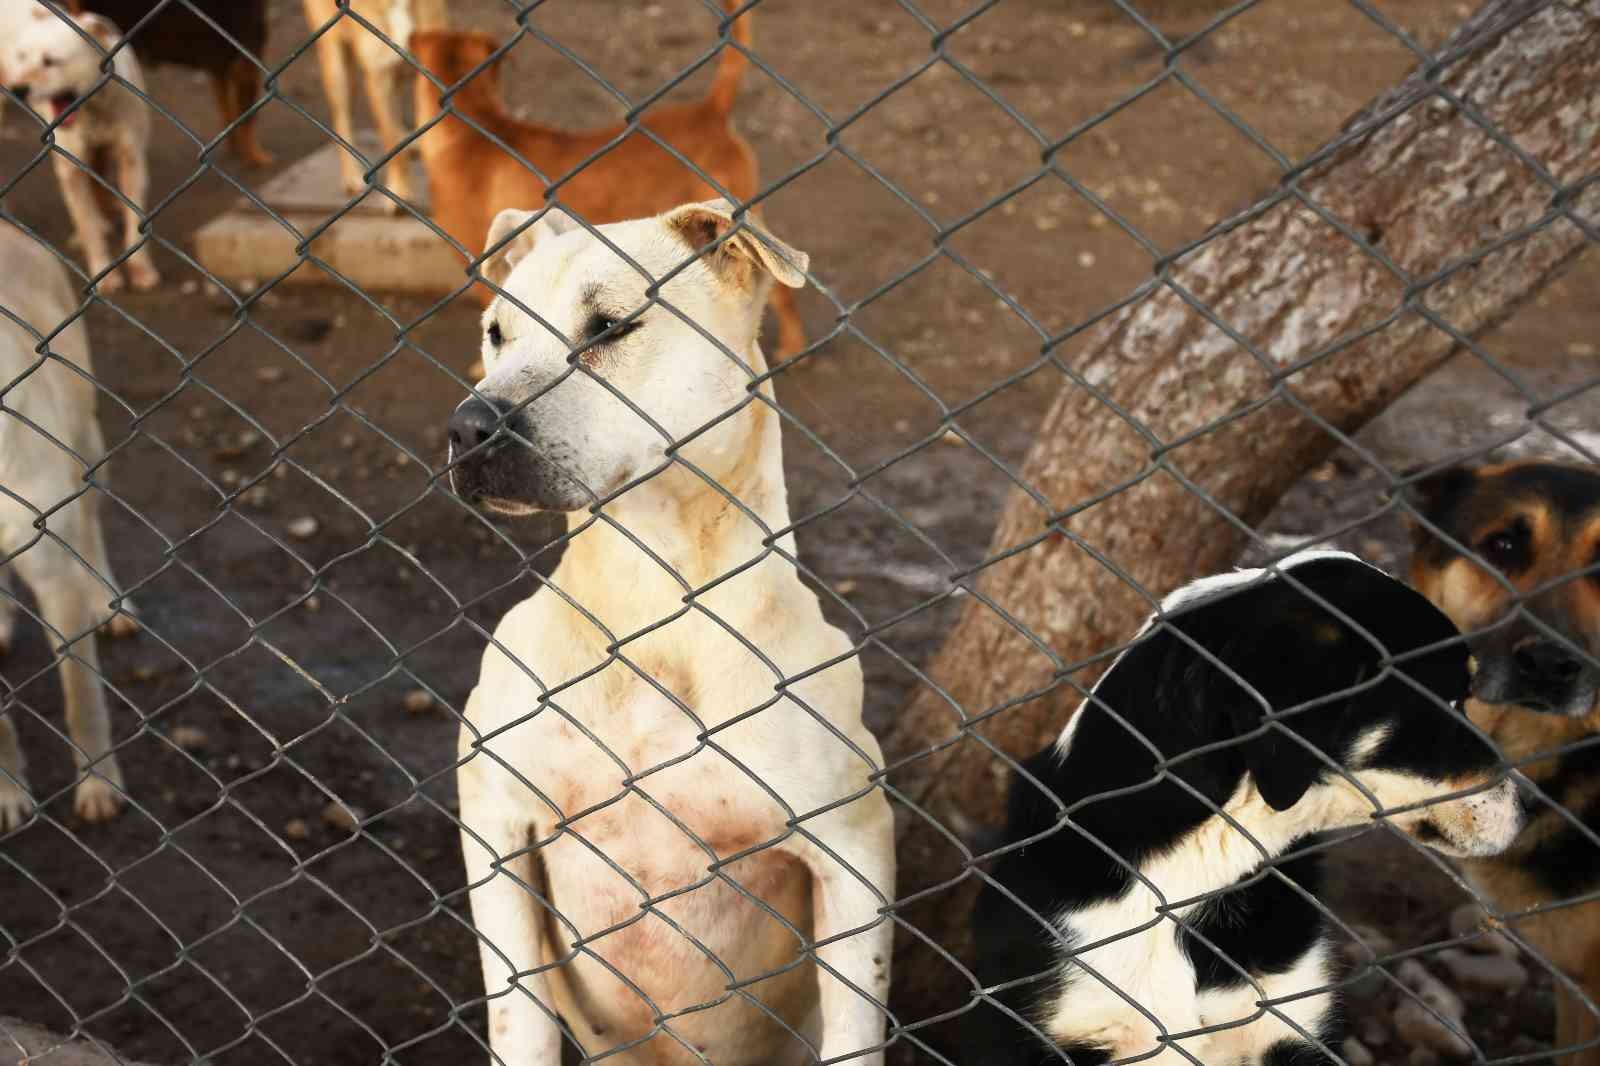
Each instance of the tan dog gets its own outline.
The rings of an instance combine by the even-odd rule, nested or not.
[[[1541,912],[1512,922],[1514,929],[1583,990],[1579,996],[1558,982],[1556,1051],[1600,1041],[1600,902],[1563,903],[1600,893],[1600,849],[1591,838],[1600,828],[1600,576],[1593,571],[1600,545],[1600,469],[1552,462],[1519,462],[1473,469],[1458,466],[1420,480],[1410,498],[1422,521],[1413,525],[1412,583],[1469,634],[1477,665],[1468,715],[1550,800],[1532,799],[1528,826],[1501,856],[1462,863],[1473,884],[1503,913]],[[1600,1066],[1599,1045],[1561,1058],[1569,1066]]]
[[[113,257],[107,241],[107,222],[100,211],[103,199],[121,214],[122,247],[138,249],[98,283],[101,290],[121,289],[125,279],[136,291],[154,288],[160,280],[148,242],[141,244],[139,230],[148,183],[149,106],[137,94],[145,89],[140,65],[129,47],[118,51],[110,67],[116,77],[102,82],[105,56],[121,39],[120,30],[101,15],[85,14],[66,19],[37,4],[21,33],[6,44],[3,64],[12,92],[46,122],[58,123],[52,133],[58,149],[51,160],[91,276],[109,270]],[[112,177],[120,200],[102,187],[91,171]]]
[[[564,1025],[586,1053],[622,1065],[786,1066],[837,1060],[881,1064],[892,928],[879,910],[894,898],[893,829],[886,797],[871,781],[882,754],[861,720],[862,673],[847,636],[829,624],[795,570],[778,425],[757,333],[768,285],[803,285],[806,257],[745,224],[735,233],[729,204],[721,200],[599,230],[649,276],[554,209],[525,230],[529,212],[503,212],[487,238],[496,244],[522,229],[487,266],[505,290],[565,337],[500,298],[485,313],[486,380],[450,419],[453,486],[461,496],[500,513],[568,512],[570,540],[548,586],[509,612],[497,629],[465,713],[458,774],[464,852],[484,972],[494,1061],[514,1066],[559,1066]],[[647,303],[646,289],[716,239],[724,242],[661,285],[663,305]]]
[[[636,131],[586,166],[583,162],[612,143],[626,128],[620,125],[581,133],[523,121],[509,115],[502,102],[497,62],[469,78],[499,47],[494,39],[478,33],[422,32],[412,37],[411,48],[424,68],[446,87],[459,85],[444,116],[417,141],[428,178],[433,216],[446,233],[475,255],[483,250],[490,222],[502,208],[537,208],[544,202],[545,186],[529,164],[554,181],[583,166],[556,194],[564,206],[594,225],[657,213],[683,203],[729,194],[746,202],[760,189],[755,152],[731,127],[730,117],[747,60],[739,48],[749,48],[752,37],[750,14],[735,21],[730,34],[735,45],[723,49],[709,93],[700,102],[654,107],[640,124],[718,183],[715,189],[648,136]],[[779,285],[770,296],[778,327],[777,356],[788,358],[805,347],[805,336],[792,291]],[[435,81],[420,73],[415,83],[417,124],[420,128],[441,112],[441,92]],[[474,128],[475,124],[523,157],[516,159]],[[494,293],[480,286],[477,294],[486,304]],[[741,0],[724,0],[730,14]]]
[[[405,128],[395,109],[395,97],[413,68],[399,51],[415,31],[441,29],[447,25],[445,0],[352,0],[348,8],[373,25],[380,36],[340,9],[338,0],[303,0],[304,15],[313,34],[328,26],[315,42],[334,132],[347,144],[354,144],[354,129],[351,121],[349,64],[353,61],[360,70],[369,106],[385,153],[391,152],[404,136]],[[402,200],[414,199],[410,171],[410,150],[391,162],[387,182],[389,189]],[[341,181],[346,194],[354,195],[364,190],[363,169],[356,156],[346,149],[340,156]],[[392,213],[400,208],[392,199],[382,197],[383,208]]]
[[[81,776],[73,797],[76,814],[90,822],[113,817],[121,802],[122,775],[114,754],[96,647],[96,627],[111,617],[112,579],[97,511],[98,497],[84,485],[85,464],[98,462],[105,450],[95,413],[96,387],[85,375],[91,373],[87,332],[81,316],[60,330],[79,307],[74,287],[54,254],[14,227],[0,223],[0,257],[8,266],[0,282],[0,303],[9,313],[0,318],[0,379],[7,381],[6,410],[0,421],[0,534],[1,582],[8,582],[12,566],[34,592],[52,645],[66,644],[59,653],[66,722]],[[0,833],[19,824],[34,807],[24,778],[24,762],[11,714],[0,715]],[[8,587],[0,599],[0,651],[10,645],[18,605]],[[133,618],[119,613],[109,627],[115,636],[134,632]],[[55,359],[42,359],[35,351],[43,336],[52,335],[48,347]],[[93,475],[104,484],[104,469]]]

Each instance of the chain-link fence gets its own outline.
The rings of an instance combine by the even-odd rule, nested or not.
[[[1483,459],[1594,460],[1593,266],[1565,273],[1593,239],[1600,5],[1566,0],[1139,2],[545,2],[85,0],[87,10],[13,0],[3,44],[7,334],[0,516],[12,611],[0,745],[0,1047],[20,1061],[277,1062],[741,1062],[1520,1061],[1599,1048],[1595,836],[1594,477],[1580,466],[1456,468]],[[1318,545],[1342,547],[1410,580],[1470,636],[1429,637],[1441,615],[1387,580],[1353,605],[1297,567],[1202,601],[1162,599],[1196,577]],[[800,269],[808,288],[776,285],[765,355],[750,345],[754,279]],[[1080,761],[1041,757],[1114,656],[1125,655],[1071,739]],[[721,196],[733,203],[633,229],[594,227]],[[367,87],[379,138],[354,133],[349,100]],[[1435,852],[1500,846],[1521,830],[1502,859],[1448,863]],[[1293,767],[1324,790],[1300,806],[1278,791]],[[1176,738],[1152,705],[1204,723]],[[1469,649],[1478,703],[1460,725]],[[1284,651],[1288,632],[1344,651]],[[1208,667],[1232,709],[1199,698]],[[1249,597],[1295,588],[1281,615]],[[575,217],[568,257],[541,256]],[[502,207],[535,212],[489,233]]]

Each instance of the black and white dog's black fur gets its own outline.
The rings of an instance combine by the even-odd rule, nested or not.
[[[1096,687],[1055,745],[1033,757],[1013,779],[1005,845],[974,911],[978,977],[989,995],[968,1014],[966,1062],[1000,1066],[1063,1062],[1086,1066],[1159,1052],[1143,1062],[1164,1066],[1197,1059],[1212,1066],[1321,1062],[1338,1037],[1328,934],[1317,905],[1319,854],[1300,847],[1319,831],[1362,824],[1381,809],[1391,824],[1440,851],[1456,855],[1489,855],[1509,845],[1523,820],[1514,785],[1454,705],[1469,691],[1469,655],[1456,627],[1425,598],[1351,555],[1307,551],[1265,570],[1203,578],[1172,595]]]

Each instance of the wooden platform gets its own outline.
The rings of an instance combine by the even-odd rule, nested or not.
[[[225,282],[261,282],[301,263],[287,280],[293,283],[339,284],[336,278],[316,265],[302,262],[295,248],[308,235],[327,225],[310,245],[310,252],[358,286],[374,291],[449,292],[465,278],[465,260],[445,240],[408,213],[389,214],[384,209],[394,203],[381,193],[371,192],[355,206],[340,214],[348,201],[339,179],[340,146],[330,142],[256,190],[264,204],[283,216],[295,233],[246,198],[196,232],[194,255],[203,266]],[[413,206],[425,217],[428,213],[426,182],[420,167],[412,164],[418,194]],[[380,155],[375,138],[358,135],[357,144],[371,159]]]

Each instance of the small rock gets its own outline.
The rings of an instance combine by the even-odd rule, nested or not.
[[[406,694],[403,701],[404,710],[410,714],[424,714],[434,709],[436,702],[431,693],[422,689],[413,689]]]
[[[325,806],[321,813],[321,818],[324,824],[337,831],[351,833],[356,831],[363,817],[360,811],[337,801],[332,801]]]
[[[1347,1066],[1374,1066],[1375,1056],[1357,1039],[1352,1037],[1346,1039],[1341,1046],[1341,1055]]]
[[[858,582],[853,579],[843,579],[833,584],[833,590],[841,596],[848,595],[856,590],[858,586]]]
[[[1092,268],[1096,262],[1096,257],[1092,252],[1086,251],[1078,253],[1077,262],[1080,268],[1085,269]]]
[[[1597,350],[1594,344],[1586,342],[1577,341],[1568,344],[1566,350],[1569,356],[1577,358],[1590,358],[1597,354]]]
[[[1437,954],[1437,958],[1458,986],[1490,992],[1513,994],[1525,986],[1529,976],[1526,968],[1514,958],[1498,954],[1473,954],[1457,949],[1448,949]]]
[[[1479,954],[1492,954],[1516,960],[1522,954],[1521,949],[1508,937],[1494,928],[1498,923],[1487,915],[1478,905],[1469,903],[1452,912],[1449,922],[1450,932],[1453,938],[1474,937],[1462,945],[1466,951]]]
[[[220,474],[218,479],[220,484],[225,488],[235,488],[240,482],[240,476],[237,471],[230,468],[231,469],[224,469]]]
[[[201,404],[195,404],[189,408],[188,415],[191,420],[198,421],[204,420],[208,415],[208,411],[207,407]]]
[[[967,442],[961,435],[954,430],[948,429],[939,438],[940,443],[952,445],[965,445]]]
[[[1389,1044],[1392,1034],[1381,1012],[1369,1012],[1356,1026],[1356,1035],[1367,1048],[1383,1048]]]
[[[311,516],[303,516],[290,521],[284,528],[288,536],[294,539],[303,541],[311,539],[319,532],[320,525],[316,518]]]
[[[299,842],[307,840],[310,835],[308,823],[302,818],[295,818],[287,822],[283,830],[283,835],[288,841]]]
[[[263,366],[256,369],[256,376],[259,381],[266,384],[272,384],[282,381],[286,375],[285,369],[278,366]]]
[[[1394,1013],[1395,1028],[1401,1038],[1415,1050],[1464,1058],[1472,1053],[1472,1047],[1464,1034],[1465,1027],[1458,1016],[1447,1015],[1450,1025],[1438,1018],[1417,1000],[1408,998],[1401,1003]]]
[[[320,597],[313,595],[306,598],[303,604],[303,608],[310,613],[316,613],[321,610],[322,604]]]
[[[179,286],[179,291],[182,295],[191,296],[198,292],[200,288],[199,282],[194,278],[184,280]]]
[[[168,735],[171,742],[184,751],[193,752],[204,750],[209,744],[208,734],[203,730],[197,727],[186,725],[180,725],[173,728]]]
[[[1358,964],[1372,958],[1383,958],[1393,953],[1395,949],[1393,940],[1377,929],[1363,925],[1351,925],[1348,930],[1356,938],[1343,944],[1341,950],[1345,958],[1353,964]]]
[[[270,494],[265,484],[256,484],[244,494],[245,501],[255,509],[266,509],[270,501]]]
[[[1426,1004],[1446,1017],[1457,1019],[1464,1017],[1465,1009],[1463,1002],[1456,994],[1415,959],[1407,959],[1393,970],[1396,978]]]

